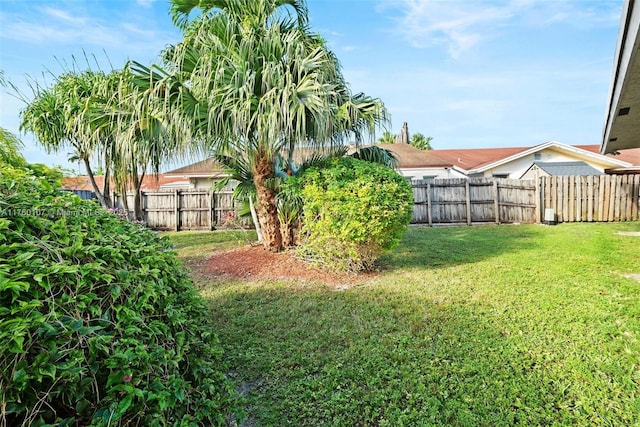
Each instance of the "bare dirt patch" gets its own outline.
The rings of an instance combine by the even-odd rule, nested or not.
[[[640,274],[637,274],[633,273],[631,274],[624,274],[623,276],[626,278],[632,279],[637,281],[640,282]]]
[[[198,273],[205,276],[250,280],[270,280],[279,281],[283,280],[307,283],[320,283],[339,289],[346,289],[356,284],[364,282],[377,277],[379,273],[371,272],[357,274],[332,272],[311,266],[293,256],[293,252],[286,252],[274,253],[266,250],[261,246],[245,246],[228,251],[216,253],[202,261],[198,266]]]

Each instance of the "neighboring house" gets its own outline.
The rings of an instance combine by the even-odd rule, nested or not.
[[[398,162],[398,172],[408,179],[415,180],[425,180],[429,181],[434,179],[449,178],[461,178],[465,177],[464,173],[454,167],[452,163],[432,154],[431,150],[421,150],[411,145],[404,143],[397,143],[393,144],[380,144],[377,146],[391,152]]]
[[[630,164],[632,166],[611,168],[605,169],[605,173],[610,174],[640,174],[640,148],[635,148],[631,149],[628,149],[617,151],[613,154],[607,154],[607,156]],[[600,153],[601,146],[597,145],[577,145],[576,147],[584,149],[596,153]]]
[[[188,183],[188,188],[195,189],[210,189],[214,183],[228,176],[221,165],[212,158],[209,158],[204,160],[178,168],[163,174],[166,178],[182,179]]]
[[[565,174],[570,175],[596,175],[606,173],[617,173],[640,165],[640,149],[628,150],[618,155],[603,155],[599,153],[599,145],[571,146],[554,141],[550,141],[533,147],[524,147],[436,150],[420,150],[407,143],[381,144],[376,146],[391,152],[397,160],[399,173],[410,180],[430,180],[448,178],[491,177],[525,179],[534,179],[539,176],[545,176]],[[160,185],[161,189],[172,188],[209,189],[214,183],[227,175],[224,170],[212,157],[165,173],[164,179],[175,179],[175,182]],[[296,150],[294,157],[297,165],[317,151],[317,149],[301,148]]]
[[[543,176],[563,176],[570,175],[574,176],[589,175],[601,175],[605,174],[584,162],[580,161],[574,162],[534,162],[524,175],[520,179],[537,179]]]
[[[639,50],[640,40],[638,36],[640,25],[640,2],[633,0],[624,0],[618,36],[606,115],[600,152],[605,153],[615,153],[623,150],[640,147],[640,57]]]
[[[593,151],[575,146],[571,146],[554,141],[550,141],[533,147],[520,147],[446,150],[431,150],[427,153],[451,164],[451,168],[462,173],[467,177],[489,177],[523,179],[534,179],[538,176],[556,174],[561,171],[566,172],[579,172],[584,175],[586,172],[603,173],[607,170],[634,166],[630,163],[614,156],[606,156]],[[550,167],[549,163],[563,163],[562,168],[556,168]],[[541,169],[540,165],[544,166],[550,173]],[[534,164],[538,164],[537,168],[533,168]]]
[[[144,176],[141,187],[142,191],[149,191],[178,188],[188,188],[190,182],[182,177],[169,177],[163,174],[152,174]],[[62,189],[75,192],[85,198],[83,195],[94,191],[88,176],[78,176],[76,177],[64,177],[62,180]],[[104,176],[96,176],[94,177],[99,189],[102,189],[104,184]],[[110,182],[111,190],[115,192],[115,182]]]

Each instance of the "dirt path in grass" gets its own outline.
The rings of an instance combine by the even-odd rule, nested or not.
[[[266,250],[261,246],[245,246],[228,251],[216,253],[206,259],[197,266],[198,273],[202,275],[251,280],[283,280],[307,283],[321,283],[339,289],[344,289],[377,277],[378,273],[374,272],[357,274],[329,272],[322,269],[313,267],[294,257],[291,252],[272,253]]]

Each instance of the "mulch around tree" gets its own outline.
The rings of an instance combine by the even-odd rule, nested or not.
[[[256,281],[261,280],[284,281],[293,281],[305,283],[315,283],[322,284],[339,289],[346,289],[352,286],[373,279],[379,275],[375,272],[361,273],[357,274],[333,272],[311,266],[299,259],[295,258],[293,252],[289,251],[274,253],[264,249],[261,245],[247,245],[228,251],[216,253],[204,260],[199,266],[199,273],[206,276]]]

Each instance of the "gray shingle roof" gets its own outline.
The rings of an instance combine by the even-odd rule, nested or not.
[[[603,173],[584,162],[580,161],[574,162],[534,162],[535,165],[547,173],[551,176],[578,175],[602,175]]]

